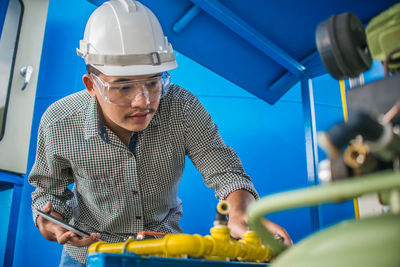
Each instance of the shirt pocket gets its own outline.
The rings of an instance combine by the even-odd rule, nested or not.
[[[118,193],[115,187],[114,180],[106,178],[94,179],[82,177],[77,177],[77,189],[79,197],[79,203],[80,209],[85,210],[91,214],[103,217],[108,216],[114,217],[117,213],[120,205],[118,197]]]

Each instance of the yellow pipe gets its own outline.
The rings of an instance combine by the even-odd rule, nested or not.
[[[238,257],[238,260],[243,261],[254,261],[259,262],[270,261],[272,258],[272,254],[269,248],[264,245],[263,244],[261,240],[256,233],[257,232],[252,231],[248,231],[244,233],[243,239],[238,241],[240,243],[245,243],[248,247],[246,255],[242,257]],[[250,250],[249,248],[250,246],[254,247]]]
[[[342,105],[344,120],[347,124],[348,120],[347,102],[346,97],[345,84],[344,80],[340,80],[339,82],[340,86],[340,90],[341,94]]]
[[[243,239],[238,241],[230,238],[230,231],[225,225],[218,225],[210,229],[210,235],[204,237],[196,234],[192,235],[184,234],[168,234],[161,239],[154,239],[138,241],[134,240],[129,240],[124,243],[107,243],[102,241],[92,244],[89,248],[89,253],[99,252],[112,253],[123,253],[125,249],[126,252],[141,255],[172,257],[181,258],[187,256],[199,258],[204,257],[205,259],[226,261],[231,260],[236,260],[254,262],[264,262],[271,259],[271,254],[269,248],[262,244],[255,232],[250,231],[245,233]]]
[[[342,105],[344,120],[347,124],[348,120],[348,116],[347,105],[346,97],[345,84],[344,80],[340,80],[339,82],[340,86],[341,97],[342,101]],[[353,201],[355,216],[356,220],[360,218],[359,211],[358,199],[354,197]]]

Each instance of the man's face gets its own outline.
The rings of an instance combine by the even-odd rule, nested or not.
[[[139,89],[140,92],[136,94],[131,94],[135,97],[130,97],[128,101],[124,101],[124,106],[116,105],[104,99],[99,88],[93,82],[93,88],[94,92],[90,94],[98,99],[97,100],[101,108],[105,122],[112,130],[126,130],[130,132],[134,131],[137,132],[142,131],[147,128],[147,127],[154,116],[159,105],[160,97],[151,97],[148,91]],[[154,77],[154,75],[130,76],[108,76],[101,74],[97,76],[105,82],[111,84],[117,84],[128,81],[137,80],[145,81],[150,78]],[[89,76],[92,81],[97,77]],[[109,89],[113,91],[118,89]],[[124,90],[119,88],[118,90]]]

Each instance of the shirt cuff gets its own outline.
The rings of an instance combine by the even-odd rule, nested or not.
[[[232,192],[239,190],[245,190],[249,192],[253,195],[255,199],[259,199],[259,196],[252,183],[251,182],[243,181],[236,181],[238,182],[231,183],[223,187],[219,190],[216,193],[216,197],[221,200],[223,200],[227,198]]]

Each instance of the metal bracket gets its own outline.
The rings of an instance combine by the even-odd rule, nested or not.
[[[152,66],[153,65],[160,65],[161,63],[160,56],[158,52],[153,52],[149,54]]]

